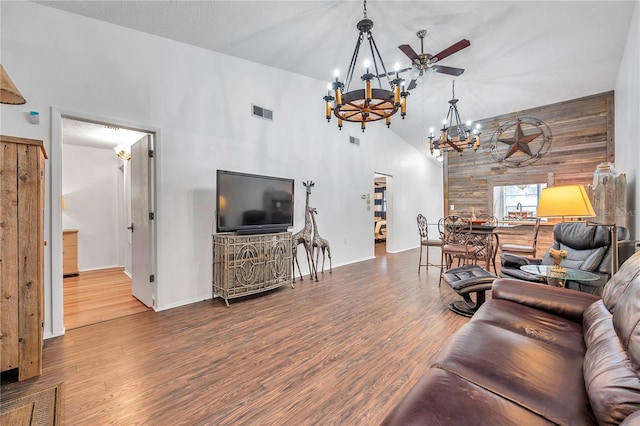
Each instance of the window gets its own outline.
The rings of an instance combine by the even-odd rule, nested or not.
[[[547,186],[545,182],[544,184],[525,184],[515,185],[495,186],[493,193],[494,215],[500,219],[508,220],[532,218],[536,216],[537,208],[540,196],[541,190]]]

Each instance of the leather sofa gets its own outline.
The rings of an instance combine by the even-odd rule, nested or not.
[[[549,265],[553,264],[549,251],[551,249],[563,249],[568,251],[568,257],[562,261],[562,265],[571,268],[584,270],[598,274],[601,278],[596,281],[580,283],[568,280],[565,286],[572,289],[595,294],[602,294],[602,288],[611,275],[612,256],[611,235],[610,231],[607,227],[586,225],[582,222],[565,222],[556,224],[553,229],[554,241],[542,259],[529,259],[525,257],[506,253],[501,254],[500,277],[516,278],[534,282],[546,283],[545,278],[520,270],[520,266],[528,264],[536,264]],[[629,231],[623,227],[617,227],[619,264],[633,253],[633,245],[622,242],[629,239]]]
[[[640,425],[640,251],[626,261],[605,286],[602,298],[593,294],[506,278],[497,278],[492,289],[492,298],[479,309],[468,323],[462,326],[445,345],[425,374],[384,420],[383,425],[535,425],[548,424],[571,425]]]

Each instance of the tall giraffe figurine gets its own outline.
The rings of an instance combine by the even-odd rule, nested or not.
[[[300,280],[303,280],[302,274],[297,257],[297,246],[302,243],[305,249],[310,273],[310,279],[312,279],[315,274],[316,281],[318,281],[316,269],[313,259],[312,236],[312,226],[311,215],[309,212],[309,200],[312,187],[315,185],[313,181],[307,181],[302,183],[306,188],[305,217],[305,224],[303,229],[292,236],[292,258],[293,282],[295,282],[295,265],[297,264],[300,275]]]
[[[325,250],[330,262],[330,273],[332,273],[332,265],[330,247],[329,241],[321,237],[318,231],[316,220],[314,215],[317,215],[317,209],[310,206],[309,211],[310,212],[313,225],[313,231],[312,248],[316,253],[315,257],[316,273],[317,275],[317,269],[319,262],[319,255],[322,250],[323,258],[321,273],[325,272],[324,271],[325,255]]]

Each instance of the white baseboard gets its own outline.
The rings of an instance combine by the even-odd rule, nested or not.
[[[54,334],[50,332],[45,332],[43,335],[43,339],[46,340],[52,338],[63,336],[65,334],[66,330],[65,328],[62,328],[61,332],[58,334]]]
[[[157,306],[154,308],[156,312],[167,310],[203,301],[212,299],[212,294],[207,294],[199,297],[170,304],[161,307]]]
[[[124,266],[122,265],[113,265],[111,266],[104,266],[88,268],[79,269],[79,272],[87,272],[101,270],[105,269],[124,268]]]

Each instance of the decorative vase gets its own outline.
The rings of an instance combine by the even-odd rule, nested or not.
[[[595,171],[593,175],[593,186],[594,188],[601,183],[606,185],[609,179],[614,179],[617,175],[613,164],[608,162],[602,162],[597,166]]]
[[[562,250],[550,249],[549,254],[553,261],[552,272],[559,272],[563,273],[566,272],[566,269],[560,265],[563,260],[567,258],[568,253],[567,250]]]

